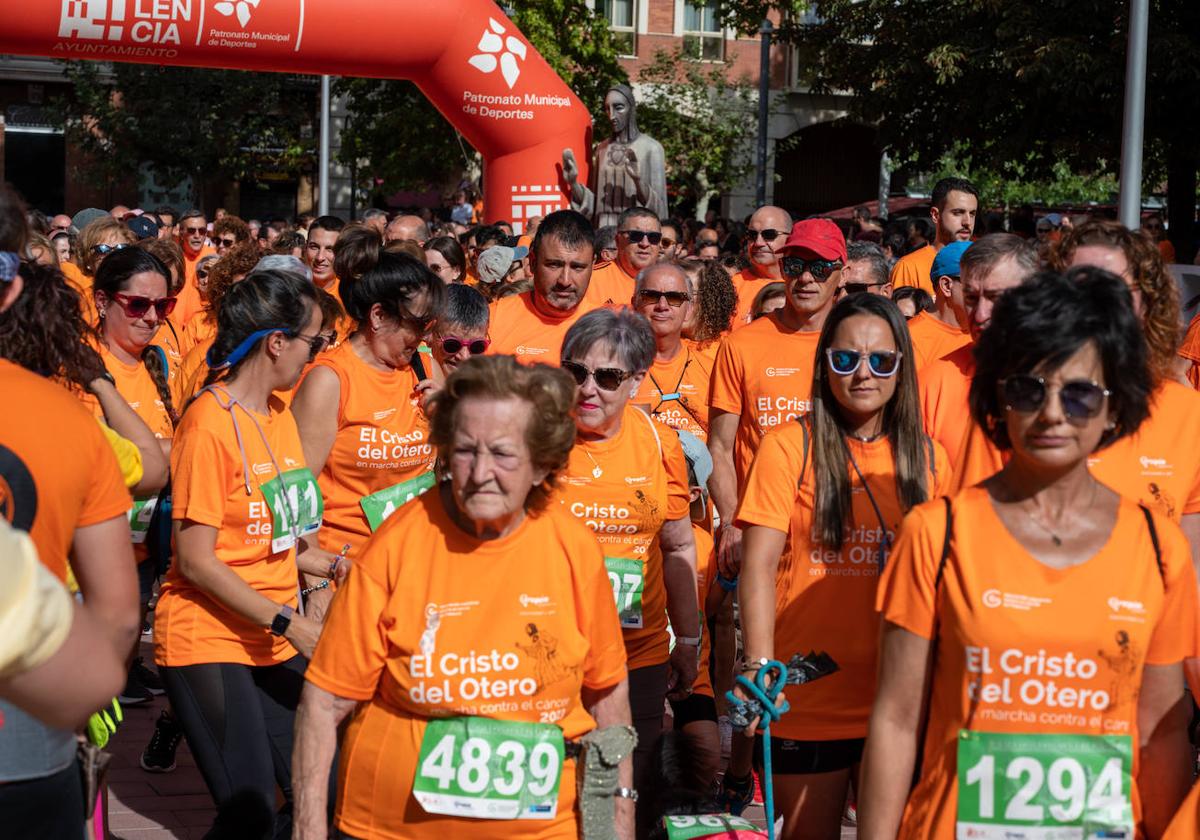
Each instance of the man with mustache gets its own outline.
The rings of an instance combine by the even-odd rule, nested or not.
[[[930,216],[935,228],[935,237],[933,242],[902,257],[893,268],[891,279],[893,287],[914,286],[925,290],[932,298],[936,296],[930,277],[935,256],[945,246],[956,241],[964,242],[972,240],[979,201],[979,191],[970,181],[962,178],[942,178],[934,187],[931,198]]]

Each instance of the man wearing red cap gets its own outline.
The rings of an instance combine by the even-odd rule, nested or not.
[[[717,353],[710,390],[709,447],[715,464],[709,486],[722,522],[718,545],[718,564],[726,577],[736,576],[740,563],[740,531],[731,525],[741,489],[763,434],[809,411],[815,352],[821,329],[834,303],[847,253],[843,233],[831,220],[816,219],[797,222],[778,254],[786,291],[784,307],[731,334]]]

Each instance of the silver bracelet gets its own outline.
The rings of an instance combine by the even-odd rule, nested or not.
[[[621,787],[617,787],[613,793],[614,797],[625,798],[629,799],[634,802],[638,802],[638,793],[634,788]]]

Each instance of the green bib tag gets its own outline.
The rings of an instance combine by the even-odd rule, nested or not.
[[[298,538],[314,533],[319,529],[324,512],[323,498],[313,474],[308,468],[299,468],[285,472],[260,486],[272,515],[272,552],[276,553],[288,550],[294,546]]]
[[[644,561],[625,558],[613,558],[605,557],[605,564],[612,588],[622,628],[640,629],[644,626],[642,606],[644,586]]]
[[[158,495],[142,499],[135,499],[129,515],[131,537],[133,544],[142,544],[146,541],[151,521],[158,502]]]
[[[723,835],[735,831],[749,831],[761,835],[761,829],[749,820],[728,814],[666,816],[662,818],[669,840],[688,840],[715,835]]]
[[[427,813],[486,819],[552,819],[556,814],[561,773],[564,759],[564,741],[561,729],[554,725],[495,720],[477,716],[429,720],[421,745],[412,794]]]
[[[434,471],[428,471],[418,476],[361,498],[360,505],[365,515],[372,533],[400,507],[435,486],[437,481]]]
[[[1006,840],[1018,835],[1025,840],[1092,840],[1096,838],[1134,838],[1131,796],[1132,740],[1127,736],[1005,734],[962,730],[959,734],[957,757],[958,777],[957,836],[989,840]]]

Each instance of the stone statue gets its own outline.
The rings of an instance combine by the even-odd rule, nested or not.
[[[636,117],[636,104],[632,90],[628,85],[621,84],[610,88],[605,97],[605,109],[612,126],[612,137],[603,141],[596,146],[591,162],[590,183],[586,186],[578,181],[579,169],[573,152],[570,148],[563,150],[563,172],[570,189],[571,207],[589,217],[597,228],[617,224],[619,215],[628,208],[636,206],[646,207],[662,219],[667,215],[664,151],[661,144],[649,136],[638,132]]]

